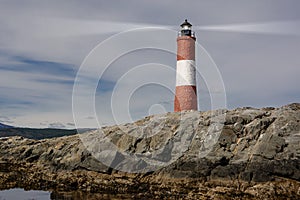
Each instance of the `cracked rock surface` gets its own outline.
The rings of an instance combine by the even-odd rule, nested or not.
[[[19,187],[30,189],[37,189],[71,191],[75,190],[86,191],[93,193],[106,192],[113,193],[132,193],[136,197],[167,198],[214,199],[230,199],[237,197],[248,199],[266,198],[271,199],[290,198],[295,199],[300,198],[300,104],[296,103],[277,108],[240,108],[232,110],[222,110],[202,112],[190,111],[150,116],[136,122],[115,126],[106,127],[78,135],[42,140],[33,140],[20,137],[0,138],[0,189]]]

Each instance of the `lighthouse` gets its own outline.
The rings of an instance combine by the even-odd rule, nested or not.
[[[180,25],[181,28],[178,34],[177,41],[177,54],[176,77],[176,84],[174,106],[174,112],[177,112],[185,110],[197,110],[197,101],[196,78],[195,54],[195,44],[196,38],[194,33],[192,30],[192,25],[186,20]]]

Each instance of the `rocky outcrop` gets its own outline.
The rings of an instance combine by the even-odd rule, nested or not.
[[[134,123],[108,127],[78,135],[42,140],[33,140],[20,137],[0,138],[0,189],[19,187],[30,189],[61,190],[65,191],[76,190],[107,193],[132,193],[137,197],[166,198],[224,199],[241,198],[249,199],[266,198],[272,199],[289,198],[296,199],[300,197],[300,105],[296,103],[278,108],[239,108],[231,111],[225,110],[202,112],[190,111],[178,113],[169,113],[162,115],[150,116]]]

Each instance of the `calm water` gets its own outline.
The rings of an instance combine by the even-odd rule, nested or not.
[[[48,200],[52,199],[50,198],[51,192],[43,191],[35,191],[37,190],[26,191],[22,189],[11,189],[9,190],[4,190],[0,191],[0,200]]]
[[[5,190],[0,191],[0,200],[85,200],[108,199],[106,200],[113,199],[115,200],[120,199],[132,199],[132,195],[127,194],[129,195],[124,194],[120,195],[110,194],[90,193],[74,192],[55,192],[43,191],[35,190],[25,191],[24,189],[16,188],[15,189]]]

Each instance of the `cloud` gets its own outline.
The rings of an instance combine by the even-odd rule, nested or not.
[[[11,117],[4,116],[0,116],[0,122],[5,123],[6,123],[10,124],[14,122],[13,119],[9,118]]]
[[[217,31],[232,32],[247,33],[271,35],[285,35],[296,36],[300,36],[300,21],[286,21],[284,22],[277,22],[257,23],[253,23],[231,24],[221,25],[203,26],[199,26],[193,28],[197,30]]]
[[[54,122],[56,123],[50,123],[48,126],[48,128],[55,128],[62,129],[67,127],[63,124],[59,122]]]
[[[0,113],[8,117],[14,117],[11,121],[17,126],[29,126],[40,127],[38,126],[46,127],[47,125],[39,124],[47,119],[50,121],[56,120],[67,121],[72,121],[71,99],[74,77],[74,73],[70,67],[66,69],[62,66],[69,66],[62,63],[52,63],[30,60],[25,61],[27,62],[19,62],[19,64],[0,66],[0,77],[1,75],[0,84],[0,101],[1,105],[0,109]],[[49,117],[40,117],[41,112],[45,115],[49,114]],[[67,119],[65,113],[69,113]],[[47,67],[53,69],[46,69]]]
[[[188,1],[176,2],[169,0],[158,2],[150,2],[132,0],[126,1],[91,1],[87,2],[76,0],[71,2],[53,1],[23,1],[6,0],[1,1],[0,16],[0,114],[16,125],[45,127],[54,122],[58,122],[67,127],[73,126],[72,101],[72,90],[76,74],[83,60],[94,47],[116,33],[134,28],[153,27],[170,28],[177,31],[178,26],[186,17],[192,22],[196,31],[197,41],[205,47],[219,68],[225,83],[229,108],[249,105],[258,107],[272,105],[278,106],[291,102],[299,101],[299,63],[300,37],[293,33],[299,33],[298,24],[300,17],[298,10],[300,2],[275,0],[270,3],[257,0],[247,2],[227,1]],[[150,63],[159,63],[175,69],[176,59],[174,54],[163,51],[147,49],[128,52],[123,55],[118,54],[122,49],[140,45],[140,35],[135,35],[130,45],[126,39],[119,41],[104,47],[107,56],[99,56],[89,62],[94,65],[82,81],[83,86],[87,88],[96,80],[93,73],[105,69],[109,63],[109,68],[105,70],[96,90],[96,116],[87,112],[81,117],[86,127],[96,125],[91,122],[97,116],[103,124],[112,123],[111,104],[112,90],[116,89],[119,96],[116,100],[116,108],[122,105],[122,98],[141,80],[165,81],[171,87],[171,91],[153,84],[138,88],[129,101],[130,118],[135,119],[148,115],[151,110],[151,105],[160,104],[168,111],[172,111],[172,106],[175,72],[169,72],[159,68],[154,71],[144,71],[137,73],[132,72],[126,76],[122,84],[115,88],[121,77],[137,66]],[[217,95],[221,92],[217,87],[209,91],[207,80],[199,74],[198,79],[199,104],[201,109],[209,109],[211,105],[210,94]],[[176,51],[176,31],[172,37],[166,37],[161,34],[152,34],[149,28],[149,44],[171,44],[170,48]],[[201,58],[197,61],[200,72],[207,64]],[[121,122],[128,120],[127,114],[122,111],[118,118]],[[88,91],[82,91],[80,98],[84,99],[85,95],[89,95]],[[78,108],[84,112],[87,107],[83,104]]]

